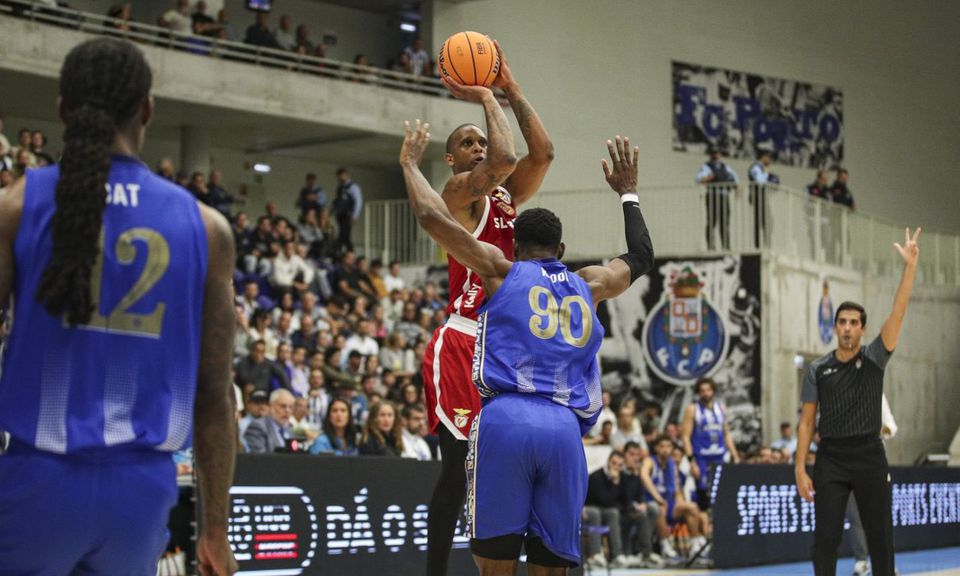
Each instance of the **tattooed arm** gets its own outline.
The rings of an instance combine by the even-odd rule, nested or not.
[[[508,178],[513,171],[517,163],[512,132],[502,108],[490,89],[482,86],[464,86],[445,78],[443,79],[452,94],[457,98],[482,104],[484,109],[487,131],[486,149],[484,158],[469,171],[456,174],[448,181],[441,195],[450,212],[463,224],[463,211],[473,211],[474,206]],[[453,144],[473,147],[474,142],[465,140]]]
[[[501,62],[500,72],[494,84],[503,90],[513,110],[528,148],[528,154],[519,160],[515,169],[508,179],[505,185],[512,197],[515,204],[519,205],[531,199],[538,190],[554,157],[554,147],[537,113],[523,94],[518,83],[513,76],[499,43],[495,41],[495,45],[500,52]]]

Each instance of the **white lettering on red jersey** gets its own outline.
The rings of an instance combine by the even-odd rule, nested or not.
[[[473,236],[481,241],[497,246],[508,260],[513,260],[515,207],[508,191],[502,187],[498,187],[494,192],[484,198],[484,207],[482,216]],[[485,294],[481,278],[452,257],[448,255],[449,302],[447,314],[457,314],[471,320],[477,320],[477,311],[484,302]]]

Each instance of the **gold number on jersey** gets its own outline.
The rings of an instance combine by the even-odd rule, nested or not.
[[[555,336],[559,328],[562,338],[567,344],[579,348],[585,347],[593,331],[593,315],[587,302],[580,295],[568,296],[564,297],[559,306],[553,294],[543,286],[535,286],[528,292],[528,301],[533,314],[529,320],[529,327],[533,335],[541,339],[550,339]],[[575,304],[580,309],[583,326],[582,334],[578,337],[574,337],[572,329],[572,308]],[[542,305],[543,296],[547,302]]]
[[[101,314],[99,302],[103,280],[104,244],[104,235],[102,229],[100,237],[100,251],[91,273],[91,287],[94,297],[94,312],[85,327],[109,332],[152,337],[160,337],[166,304],[161,302],[148,314],[128,312],[162,277],[170,264],[170,252],[168,243],[158,231],[144,227],[128,229],[118,237],[114,247],[117,260],[120,264],[129,265],[135,261],[138,249],[135,240],[145,243],[147,252],[147,260],[143,270],[133,286],[107,316]]]

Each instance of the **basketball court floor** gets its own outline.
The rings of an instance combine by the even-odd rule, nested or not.
[[[896,557],[900,576],[960,576],[960,547],[898,553]],[[609,572],[610,576],[643,576],[657,574],[676,576],[713,575],[734,576],[811,576],[813,572],[810,562],[797,563],[719,570],[672,570],[614,569]],[[837,576],[848,576],[853,574],[854,559],[850,558],[841,558],[838,564]],[[594,569],[584,574],[603,576],[609,573],[604,569]]]

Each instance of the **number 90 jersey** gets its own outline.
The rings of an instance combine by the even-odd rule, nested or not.
[[[195,199],[188,192],[157,176],[135,158],[113,156],[107,183],[99,254],[91,269],[90,286],[95,307],[88,324],[70,327],[63,316],[51,316],[35,296],[52,251],[52,221],[56,207],[55,192],[60,175],[58,166],[28,171],[21,217],[14,247],[15,278],[13,328],[5,352],[0,383],[0,429],[10,432],[14,440],[52,453],[87,453],[120,446],[146,450],[175,451],[190,444],[198,366],[207,257],[206,230]]]
[[[582,436],[590,429],[597,419],[602,405],[602,391],[597,357],[604,331],[594,311],[592,296],[587,283],[558,260],[552,258],[514,263],[499,289],[484,305],[478,318],[478,329],[473,366],[473,379],[482,397],[487,398],[503,393],[534,394],[571,409],[578,417]]]

